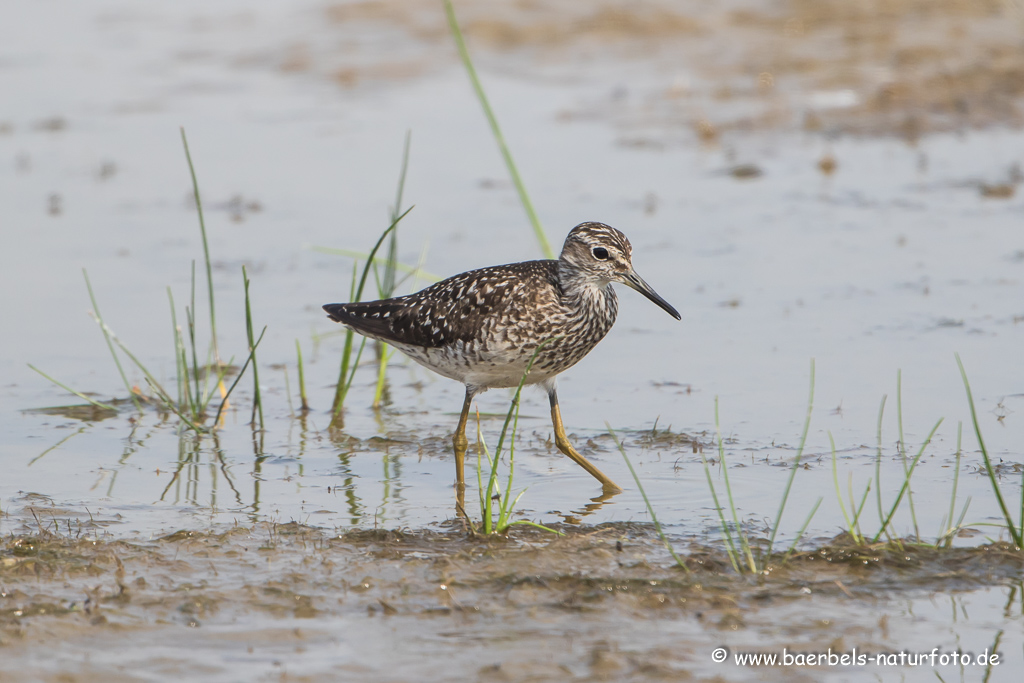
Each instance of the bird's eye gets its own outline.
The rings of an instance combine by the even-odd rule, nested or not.
[[[609,252],[605,248],[601,247],[596,247],[591,251],[594,257],[599,260],[607,260],[609,257]]]

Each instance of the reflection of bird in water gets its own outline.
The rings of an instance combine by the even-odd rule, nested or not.
[[[610,330],[617,316],[617,297],[610,284],[617,281],[638,291],[679,320],[680,314],[654,291],[631,267],[631,244],[621,232],[604,224],[590,222],[578,225],[568,234],[559,259],[523,262],[480,269],[457,275],[410,295],[379,301],[323,305],[330,318],[368,337],[389,343],[432,371],[466,384],[466,396],[454,439],[458,491],[464,491],[464,458],[468,443],[465,430],[473,396],[490,388],[518,386],[533,359],[525,384],[541,384],[548,393],[557,448],[600,481],[606,493],[616,493],[622,489],[574,449],[567,438],[560,414],[556,390],[556,376],[583,359]]]

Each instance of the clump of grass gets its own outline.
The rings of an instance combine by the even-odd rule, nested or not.
[[[444,0],[446,16],[462,61],[472,84],[475,93],[482,107],[517,192],[522,205],[532,226],[536,239],[545,258],[552,260],[555,256],[521,178],[492,109],[478,77],[458,23],[451,0]]]
[[[482,523],[481,527],[484,534],[504,534],[513,525],[528,525],[550,532],[561,535],[559,531],[529,520],[511,520],[512,513],[521,496],[525,493],[525,489],[519,492],[513,500],[511,496],[514,474],[515,440],[518,424],[521,391],[536,359],[543,347],[553,339],[549,339],[541,343],[534,352],[518,385],[508,410],[494,455],[490,454],[483,437],[478,414],[478,439],[482,449],[478,452],[477,471]],[[499,475],[498,467],[507,437],[508,439],[508,454],[509,468],[502,496],[498,482]],[[481,451],[486,458],[490,469],[486,487],[483,483]]]
[[[248,279],[243,272],[246,289],[246,308],[250,350],[244,366],[230,389],[225,388],[224,379],[232,369],[230,360],[226,365],[220,361],[217,339],[215,305],[212,278],[212,267],[199,188],[184,129],[181,135],[192,183],[202,238],[210,314],[210,346],[201,362],[200,357],[195,314],[195,262],[192,263],[190,305],[185,308],[186,326],[184,330],[178,325],[177,312],[172,292],[168,289],[172,325],[177,397],[173,397],[140,360],[118,337],[103,319],[87,270],[83,269],[83,275],[92,306],[91,315],[99,325],[124,386],[137,410],[142,410],[144,401],[151,402],[137,387],[132,385],[121,361],[121,353],[142,373],[153,397],[152,402],[176,415],[187,428],[199,433],[211,431],[218,426],[218,421],[231,393],[250,362],[255,366],[255,351],[263,335],[254,340],[252,333],[251,308],[248,291]],[[212,425],[204,425],[211,409],[211,405],[218,394],[222,398]],[[262,426],[262,409],[257,386],[254,411],[259,408]],[[98,403],[75,391],[70,391],[93,403]]]
[[[922,544],[937,548],[950,548],[956,535],[964,526],[964,522],[973,498],[968,497],[956,516],[958,484],[962,458],[962,423],[958,423],[954,470],[948,512],[940,521],[940,530],[933,543],[923,541],[913,502],[911,484],[913,476],[926,448],[930,445],[943,421],[939,419],[932,428],[913,457],[909,457],[903,428],[902,393],[902,372],[897,372],[897,424],[898,434],[897,453],[903,465],[903,481],[893,502],[887,507],[883,504],[881,462],[883,456],[882,427],[887,397],[883,395],[878,414],[877,441],[874,477],[869,480],[858,505],[854,497],[851,474],[849,485],[849,510],[844,502],[840,490],[834,438],[829,434],[832,449],[833,477],[837,497],[849,537],[856,545],[876,547],[881,543],[899,548],[909,545]],[[967,395],[973,423],[987,474],[1012,542],[1019,548],[1024,534],[1024,485],[1021,496],[1021,523],[1015,522],[1004,499],[982,436],[966,372],[958,354],[956,358]],[[864,534],[861,525],[861,514],[872,486],[876,489],[876,502],[879,518],[879,529],[872,535]],[[905,538],[893,531],[893,519],[905,500],[914,533]],[[987,523],[976,523],[971,526],[983,526]]]
[[[795,549],[823,500],[819,497],[784,555],[780,558],[773,557],[773,546],[805,445],[813,409],[815,377],[815,366],[812,358],[810,373],[810,392],[805,422],[797,454],[790,469],[790,475],[783,493],[778,512],[764,551],[755,553],[754,546],[738,515],[730,482],[719,418],[718,398],[715,399],[715,421],[718,452],[732,523],[726,519],[724,506],[720,503],[717,491],[711,476],[710,464],[701,449],[701,457],[709,489],[718,515],[727,554],[734,571],[738,573],[750,572],[755,574],[765,572],[774,558],[784,565]],[[642,485],[619,440],[609,426],[612,437],[626,461],[642,495],[663,543],[680,566],[687,569],[664,534]]]

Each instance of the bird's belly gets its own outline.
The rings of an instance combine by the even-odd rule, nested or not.
[[[439,348],[430,348],[396,344],[396,347],[415,361],[441,375],[481,389],[518,386],[529,366],[530,372],[525,384],[540,383],[571,367],[589,352],[596,343],[582,344],[564,344],[562,339],[556,339],[544,346],[534,359],[535,346],[521,346],[506,344],[482,344],[478,342],[459,342]]]

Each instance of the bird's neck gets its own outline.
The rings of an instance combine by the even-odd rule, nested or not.
[[[564,299],[571,307],[586,310],[595,314],[593,319],[604,319],[613,322],[617,314],[617,298],[610,281],[596,279],[577,268],[560,260],[559,265],[559,279]]]

